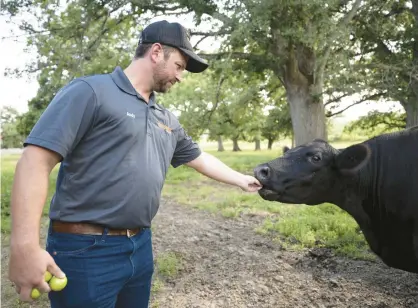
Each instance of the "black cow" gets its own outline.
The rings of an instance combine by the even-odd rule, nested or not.
[[[359,225],[370,247],[388,266],[411,272],[418,273],[418,126],[399,132],[381,135],[345,149],[335,149],[323,140],[315,140],[310,143],[290,149],[281,157],[256,167],[254,171],[256,177],[264,186],[258,193],[265,200],[294,204],[316,205],[327,202],[335,204],[351,215]]]

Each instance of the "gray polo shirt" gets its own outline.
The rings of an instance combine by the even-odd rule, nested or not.
[[[86,77],[76,79],[60,90],[41,116],[23,145],[33,144],[59,153],[63,158],[60,167],[56,185],[56,191],[50,205],[50,219],[75,222],[92,222],[115,228],[149,227],[159,207],[161,192],[169,166],[177,167],[193,160],[201,154],[199,147],[186,133],[173,114],[155,102],[155,98],[152,94],[148,103],[137,93],[121,68],[117,67],[113,73]]]

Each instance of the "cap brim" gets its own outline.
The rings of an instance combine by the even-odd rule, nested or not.
[[[205,60],[201,58],[193,52],[189,50],[181,48],[179,48],[180,50],[186,54],[189,58],[188,62],[187,63],[186,70],[193,73],[198,73],[202,72],[208,68],[208,65]]]

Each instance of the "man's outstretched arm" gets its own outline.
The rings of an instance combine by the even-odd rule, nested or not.
[[[207,153],[202,152],[200,156],[186,164],[188,166],[193,168],[200,173],[210,178],[227,184],[234,185],[239,187],[243,190],[249,192],[255,192],[259,190],[262,186],[257,179],[251,176],[243,174],[234,170],[226,165],[217,158]]]

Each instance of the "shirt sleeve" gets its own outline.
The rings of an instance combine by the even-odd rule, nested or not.
[[[177,138],[177,142],[173,157],[171,163],[174,168],[189,162],[195,159],[201,155],[201,151],[197,143],[194,142],[190,136],[188,136],[183,127],[179,126],[181,127],[177,129],[174,132]]]
[[[59,91],[51,102],[42,114],[25,141],[23,146],[32,145],[36,145],[56,152],[64,158],[70,153],[86,133],[92,125],[96,108],[96,97],[94,91],[88,83],[79,79],[73,81]]]

